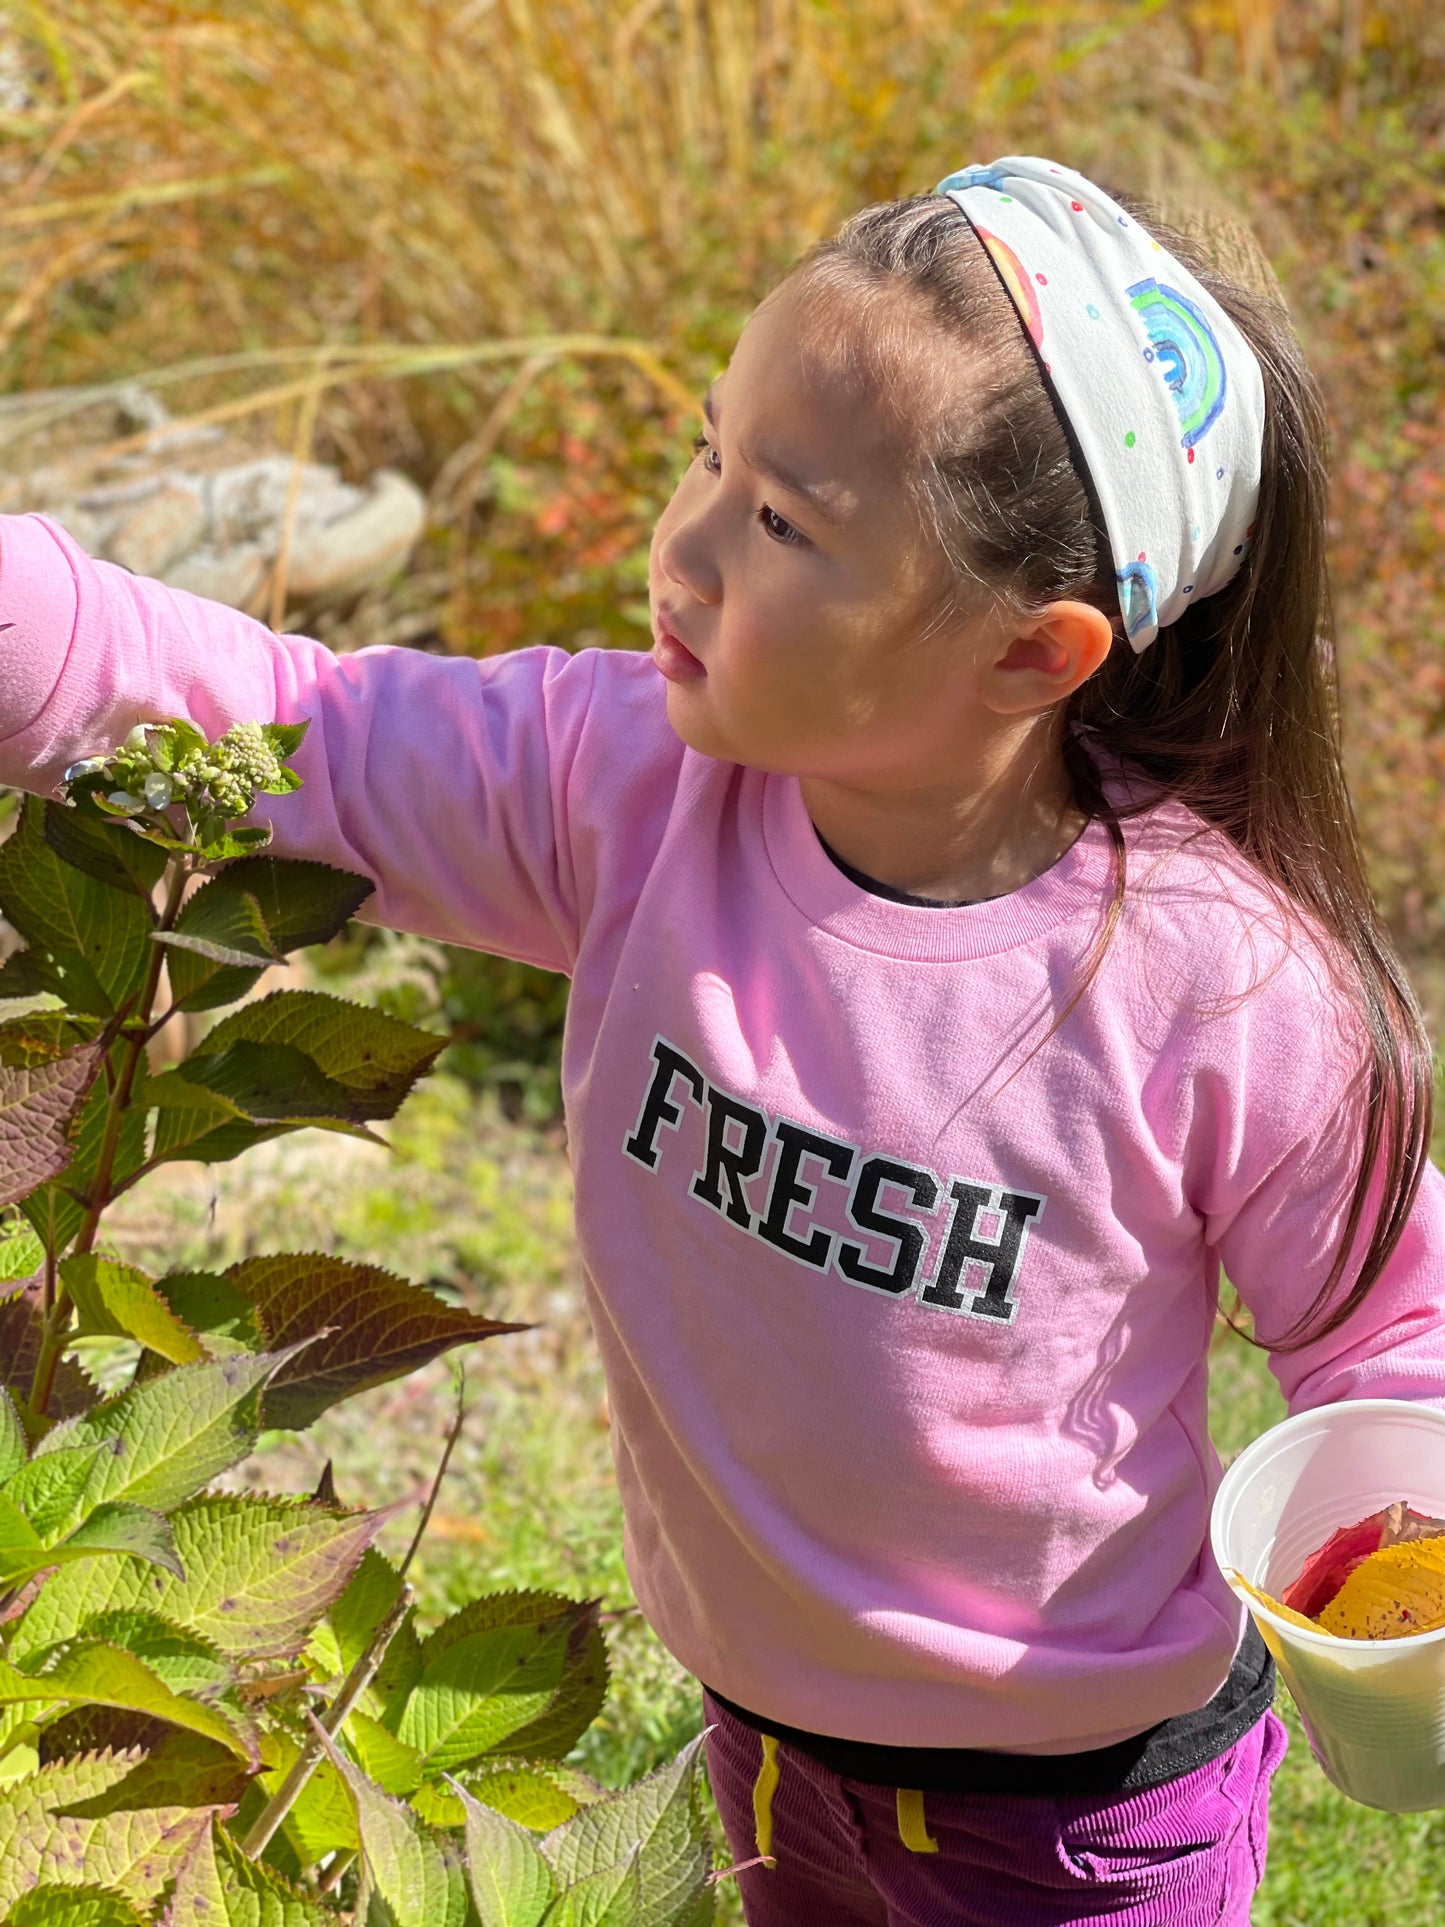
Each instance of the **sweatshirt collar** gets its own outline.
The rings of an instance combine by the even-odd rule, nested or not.
[[[1107,826],[1095,819],[1048,870],[1013,892],[981,903],[953,907],[901,905],[862,890],[836,867],[822,847],[805,806],[797,777],[768,775],[762,779],[762,835],[775,878],[798,912],[818,929],[857,948],[906,960],[945,962],[987,957],[1033,942],[1067,920],[1089,913],[1102,917],[1112,894],[1114,859]]]

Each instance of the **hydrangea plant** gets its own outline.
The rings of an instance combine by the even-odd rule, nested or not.
[[[214,742],[178,718],[138,726],[119,747],[67,769],[61,801],[28,797],[0,856],[0,908],[24,943],[0,968],[0,1917],[21,1927],[324,1926],[343,1917],[389,1927],[695,1927],[713,1918],[711,1860],[699,1802],[698,1741],[639,1786],[611,1794],[565,1762],[602,1704],[608,1675],[597,1604],[538,1590],[488,1594],[424,1630],[406,1576],[410,1560],[388,1560],[374,1543],[385,1514],[339,1503],[330,1471],[312,1494],[215,1491],[213,1481],[248,1457],[261,1427],[304,1429],[332,1404],[468,1344],[520,1329],[455,1306],[389,1271],[316,1251],[251,1256],[223,1271],[149,1274],[121,1258],[101,1235],[108,1206],[169,1159],[229,1160],[260,1141],[306,1127],[377,1138],[446,1041],[379,1011],[308,989],[249,996],[267,966],[338,933],[373,889],[369,880],[322,864],[264,856],[270,826],[240,823],[260,795],[293,791],[303,726],[237,724]],[[170,1020],[231,1005],[181,1063],[154,1072],[146,1046]],[[74,1363],[76,1340],[109,1337],[133,1360],[130,1383],[106,1395]]]

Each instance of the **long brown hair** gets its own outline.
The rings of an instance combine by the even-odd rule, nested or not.
[[[1115,849],[1116,889],[1105,928],[1066,1007],[1071,1010],[1099,965],[1123,903],[1127,867],[1121,821],[1167,798],[1180,800],[1242,852],[1287,914],[1302,911],[1329,937],[1336,972],[1361,1020],[1368,1051],[1368,1100],[1359,1167],[1337,1256],[1315,1299],[1270,1349],[1292,1352],[1343,1325],[1377,1281],[1406,1224],[1428,1156],[1433,1110],[1432,1052],[1419,1007],[1372,898],[1343,766],[1326,544],[1329,437],[1325,404],[1266,270],[1254,288],[1224,272],[1199,240],[1164,221],[1151,203],[1108,187],[1134,219],[1189,268],[1240,329],[1261,364],[1266,401],[1262,475],[1252,542],[1228,587],[1192,606],[1140,654],[1124,641],[1109,541],[1074,434],[1055,405],[1015,308],[965,215],[948,197],[930,194],[868,206],[797,261],[767,300],[790,288],[803,329],[858,391],[878,399],[898,426],[905,487],[943,563],[943,587],[924,612],[923,634],[966,617],[984,604],[1022,616],[1060,598],[1085,600],[1111,616],[1117,641],[1102,667],[1066,701],[1062,749],[1079,809],[1107,825]],[[1376,1183],[1381,1195],[1355,1281],[1318,1327],[1312,1324],[1342,1282]],[[1109,800],[1102,766],[1122,764],[1136,779],[1134,801]],[[968,383],[949,378],[961,343],[967,349]]]

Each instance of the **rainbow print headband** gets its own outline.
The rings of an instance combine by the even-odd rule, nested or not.
[[[1082,451],[1110,539],[1127,639],[1140,652],[1194,602],[1223,588],[1234,577],[1249,546],[1257,506],[1265,409],[1262,376],[1254,353],[1218,303],[1174,256],[1159,246],[1102,190],[1079,173],[1040,157],[1010,156],[950,173],[934,191],[950,197],[971,221],[1019,313],[1048,381]]]

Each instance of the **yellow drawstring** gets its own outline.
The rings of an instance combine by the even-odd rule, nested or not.
[[[776,1864],[772,1856],[772,1799],[779,1777],[778,1748],[779,1742],[775,1736],[764,1733],[761,1737],[762,1745],[762,1761],[753,1791],[753,1806],[755,1821],[755,1838],[757,1855],[771,1866]]]
[[[921,1791],[899,1788],[897,1792],[897,1820],[901,1841],[909,1851],[916,1853],[934,1853],[939,1850],[937,1843],[929,1834],[926,1826],[923,1795]]]

